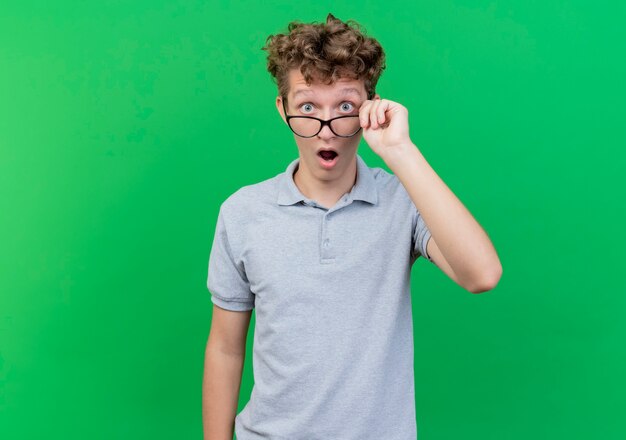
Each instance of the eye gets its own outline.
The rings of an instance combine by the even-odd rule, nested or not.
[[[342,105],[342,110],[343,110],[348,112],[354,109],[354,104],[353,104],[350,102],[343,102]],[[345,106],[346,104],[350,106],[351,107],[346,109]]]
[[[300,106],[300,110],[302,110],[305,106],[312,107],[312,104],[310,103],[305,103]],[[306,111],[305,112],[306,114]]]

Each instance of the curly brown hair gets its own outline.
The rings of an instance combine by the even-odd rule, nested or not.
[[[281,96],[286,98],[289,90],[288,74],[291,69],[299,67],[308,87],[314,80],[329,85],[341,78],[362,79],[369,99],[374,98],[376,85],[385,66],[385,53],[379,42],[373,38],[367,37],[359,24],[353,20],[342,21],[329,13],[325,23],[303,23],[295,20],[288,24],[288,34],[268,35],[265,46],[261,49],[267,51],[267,69],[271,74]]]

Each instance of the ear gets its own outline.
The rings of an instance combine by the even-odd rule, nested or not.
[[[379,94],[377,93],[375,94],[373,99],[381,99]]]
[[[282,98],[280,95],[276,97],[276,107],[281,117],[286,124],[286,119],[283,108]]]

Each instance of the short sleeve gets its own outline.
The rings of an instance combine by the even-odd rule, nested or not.
[[[211,294],[212,302],[221,308],[234,311],[247,311],[254,308],[255,294],[251,292],[249,282],[242,262],[237,260],[231,248],[228,235],[237,232],[231,231],[227,232],[223,209],[220,208],[216,228],[209,259],[207,286]]]
[[[412,249],[412,256],[415,260],[420,255],[424,256],[429,261],[434,263],[432,259],[426,251],[428,242],[431,237],[431,233],[423,219],[417,208],[416,209],[413,203],[413,220]]]

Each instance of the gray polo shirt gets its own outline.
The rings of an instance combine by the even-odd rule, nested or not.
[[[369,168],[357,153],[357,177],[355,185],[332,207],[327,209],[301,194],[292,178],[300,159],[292,160],[284,172],[264,181],[240,188],[221,204],[209,261],[207,285],[214,304],[227,310],[240,311],[255,309],[256,317],[253,344],[254,385],[248,403],[235,417],[235,433],[238,440],[416,440],[417,432],[414,396],[413,341],[410,277],[411,267],[420,254],[432,262],[425,250],[431,234],[400,181],[382,168]]]

